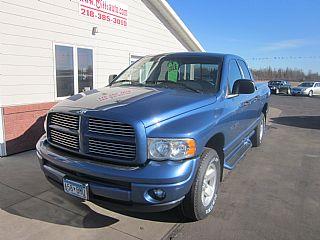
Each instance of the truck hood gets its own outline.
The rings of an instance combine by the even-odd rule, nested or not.
[[[107,87],[82,93],[72,96],[56,105],[53,110],[61,108],[65,111],[77,109],[82,110],[92,110],[101,112],[101,111],[105,112],[106,119],[108,114],[116,113],[118,115],[123,115],[123,119],[127,119],[129,117],[140,120],[147,127],[176,116],[202,107],[207,105],[212,104],[216,101],[216,97],[211,94],[202,94],[180,89],[155,88],[149,87],[119,86],[121,87]]]

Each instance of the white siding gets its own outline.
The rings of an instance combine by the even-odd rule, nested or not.
[[[164,52],[187,51],[184,47],[149,9],[139,0],[118,0],[127,5],[129,10],[127,28],[97,21],[78,14],[78,0],[17,0],[13,1],[3,0],[0,3],[0,27],[1,31],[0,46],[0,106],[16,105],[43,102],[50,102],[56,100],[54,72],[54,45],[58,43],[93,48],[94,58],[95,87],[101,87],[107,84],[108,75],[118,73],[129,65],[129,55],[136,55],[140,56]],[[94,37],[91,33],[92,28],[97,26],[99,31]]]

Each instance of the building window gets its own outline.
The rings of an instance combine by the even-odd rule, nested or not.
[[[86,91],[93,89],[93,50],[86,48],[79,48],[68,46],[55,45],[55,49],[56,71],[56,85],[57,97],[67,97],[81,92]]]
[[[74,94],[74,68],[73,49],[72,47],[62,46],[57,46],[55,47],[56,69],[56,79],[57,93],[57,97],[62,97],[69,96]]]
[[[93,53],[92,49],[77,48],[78,64],[78,91],[81,92],[91,90],[93,87]]]

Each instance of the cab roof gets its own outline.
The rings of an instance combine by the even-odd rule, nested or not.
[[[160,57],[168,56],[173,57],[201,57],[208,58],[212,57],[217,58],[227,59],[231,58],[235,59],[239,59],[243,60],[242,58],[236,55],[230,54],[217,53],[201,52],[176,52],[174,53],[167,53],[155,55],[153,56]]]

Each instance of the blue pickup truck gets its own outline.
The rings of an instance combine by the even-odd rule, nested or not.
[[[204,53],[171,53],[145,57],[133,64],[117,76],[113,75],[108,86],[103,88],[80,93],[60,102],[48,112],[45,124],[46,133],[37,143],[37,154],[43,171],[48,180],[67,193],[83,199],[91,201],[109,208],[118,208],[136,211],[163,211],[178,206],[186,217],[195,220],[203,219],[213,211],[224,169],[233,169],[251,147],[260,145],[264,136],[270,91],[267,85],[255,83],[251,73],[243,59],[235,55]]]

